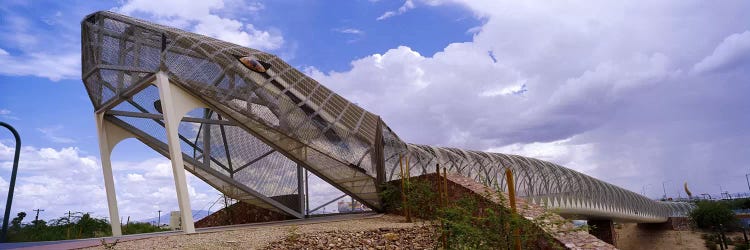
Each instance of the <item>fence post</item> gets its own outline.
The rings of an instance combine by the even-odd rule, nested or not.
[[[514,180],[512,175],[512,171],[507,167],[505,173],[508,187],[509,199],[512,215],[517,213],[516,204],[516,198],[514,186]],[[520,234],[520,229],[514,229],[514,249],[519,250],[521,249]]]

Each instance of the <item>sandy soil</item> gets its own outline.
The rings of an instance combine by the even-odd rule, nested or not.
[[[707,249],[704,245],[704,241],[701,237],[702,233],[698,232],[690,231],[653,230],[638,228],[636,223],[627,223],[623,224],[618,224],[622,227],[616,227],[617,239],[616,246],[621,250],[639,249]]]

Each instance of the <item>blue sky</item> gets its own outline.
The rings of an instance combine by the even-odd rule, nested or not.
[[[0,11],[0,101],[0,120],[13,124],[23,136],[24,151],[14,211],[47,208],[48,217],[58,217],[68,210],[89,211],[104,217],[106,212],[92,108],[80,78],[80,19],[96,10],[111,10],[275,53],[350,100],[381,116],[402,138],[412,142],[520,154],[555,162],[639,193],[660,198],[662,182],[667,181],[667,195],[676,196],[685,180],[696,193],[747,192],[744,176],[750,169],[750,147],[749,80],[750,59],[750,6],[744,1],[725,1],[720,4],[689,1],[666,1],[651,5],[612,1],[558,3],[454,0],[362,1],[267,1],[221,0],[195,1],[124,1],[3,1]],[[142,218],[153,217],[152,211],[177,209],[167,161],[135,140],[128,140],[116,147],[114,154],[121,214]],[[7,187],[13,142],[8,134],[0,131],[0,186]],[[217,197],[214,190],[191,178],[193,209],[201,209]]]

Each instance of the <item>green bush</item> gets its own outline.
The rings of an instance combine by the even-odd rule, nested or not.
[[[690,213],[690,217],[699,228],[718,231],[721,224],[726,229],[730,229],[737,226],[739,222],[734,213],[725,203],[708,201],[697,202],[697,207]]]

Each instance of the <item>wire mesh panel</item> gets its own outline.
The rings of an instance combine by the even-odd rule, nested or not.
[[[139,86],[142,80],[159,70],[166,72],[171,81],[210,105],[215,113],[203,118],[233,121],[239,126],[181,124],[179,130],[183,152],[196,158],[210,159],[208,165],[217,172],[228,176],[268,197],[286,196],[297,192],[296,166],[300,163],[329,182],[373,208],[379,208],[375,180],[376,170],[370,155],[376,134],[377,117],[334,93],[273,55],[211,38],[143,21],[109,12],[98,12],[88,17],[82,22],[83,34],[83,79],[96,110],[106,109],[110,103],[117,103],[129,98],[128,103],[136,102],[143,108],[135,108],[138,112],[158,114],[152,107],[159,97],[155,88]],[[260,74],[245,67],[237,58],[246,56],[269,63],[272,68]],[[146,95],[129,93],[136,88]],[[204,147],[210,147],[209,153],[204,156]],[[208,135],[212,138],[206,143],[203,137]],[[163,133],[150,129],[148,133]]]

